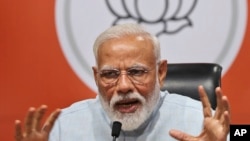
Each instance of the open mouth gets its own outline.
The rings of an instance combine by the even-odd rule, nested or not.
[[[115,110],[116,108],[119,112],[124,113],[132,113],[136,111],[141,104],[141,102],[137,99],[126,99],[124,100],[123,100],[116,102],[115,106]]]

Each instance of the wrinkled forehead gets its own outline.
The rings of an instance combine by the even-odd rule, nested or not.
[[[101,45],[98,51],[98,62],[97,60],[98,66],[103,65],[117,65],[122,63],[125,65],[129,65],[127,64],[134,65],[139,65],[137,64],[143,65],[141,64],[147,65],[151,64],[156,61],[155,55],[154,52],[154,48],[152,42],[142,36],[129,36],[117,39],[112,39],[105,42]]]
[[[100,55],[104,55],[101,53],[105,52],[106,54],[106,51],[111,50],[116,51],[114,50],[130,49],[136,51],[134,50],[142,51],[139,53],[143,53],[143,51],[150,50],[150,53],[154,53],[154,46],[152,40],[144,36],[140,35],[126,35],[121,37],[109,39],[104,42],[100,45],[98,50],[97,52],[98,58]]]

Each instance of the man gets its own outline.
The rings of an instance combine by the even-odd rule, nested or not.
[[[118,121],[122,123],[122,130],[118,139],[124,141],[173,141],[177,140],[184,141],[226,141],[228,136],[230,119],[229,107],[229,103],[226,96],[223,96],[221,88],[216,88],[217,100],[217,106],[216,111],[212,111],[210,104],[203,87],[199,85],[198,89],[201,98],[201,102],[187,97],[175,94],[170,94],[166,91],[161,93],[160,88],[163,84],[167,70],[167,60],[160,60],[160,49],[158,39],[147,32],[137,24],[125,24],[111,27],[102,33],[96,40],[93,48],[96,61],[96,65],[92,68],[96,84],[98,88],[98,94],[96,98],[78,102],[63,110],[55,110],[47,120],[41,130],[39,126],[43,115],[46,109],[44,105],[37,109],[30,108],[25,124],[25,129],[22,133],[20,120],[16,120],[16,141],[83,141],[87,140],[92,141],[104,141],[112,140],[111,133],[111,129],[113,121]]]

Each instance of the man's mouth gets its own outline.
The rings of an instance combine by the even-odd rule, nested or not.
[[[141,102],[137,99],[125,99],[127,100],[122,100],[117,102],[115,105],[115,110],[116,108],[119,112],[124,113],[134,113],[138,108],[141,104]]]

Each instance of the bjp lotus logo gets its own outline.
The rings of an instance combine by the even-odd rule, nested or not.
[[[223,75],[229,69],[239,51],[244,38],[247,20],[247,4],[248,0],[224,0],[222,1],[214,0],[130,0],[56,0],[55,19],[57,35],[63,52],[72,69],[83,82],[93,90],[98,91],[92,73],[91,66],[95,65],[95,60],[91,48],[96,37],[104,30],[113,25],[125,23],[138,23],[144,27],[150,32],[158,36],[161,46],[161,57],[168,60],[169,63],[202,62],[215,62],[223,66]]]
[[[141,24],[160,25],[163,27],[156,34],[158,37],[162,34],[171,34],[176,33],[187,27],[191,27],[193,25],[192,21],[189,16],[193,12],[197,2],[197,0],[106,0],[106,3],[108,8],[112,14],[116,17],[114,21],[113,20],[113,25],[126,22],[136,22]]]

